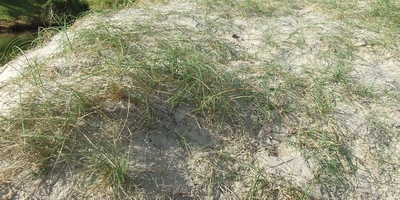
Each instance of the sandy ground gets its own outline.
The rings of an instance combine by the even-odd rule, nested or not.
[[[238,160],[251,160],[253,165],[266,177],[280,181],[290,181],[295,187],[302,187],[309,184],[316,176],[313,172],[314,163],[306,160],[296,148],[289,146],[290,140],[286,136],[291,130],[284,126],[276,126],[274,122],[267,123],[251,137],[247,136],[233,138],[229,135],[217,135],[189,112],[186,107],[176,107],[169,111],[164,121],[173,129],[162,134],[155,132],[136,135],[131,139],[138,142],[130,146],[138,162],[132,163],[132,168],[143,168],[143,181],[139,184],[143,187],[138,191],[151,199],[162,198],[161,193],[179,199],[235,199],[242,197],[251,179],[255,176],[254,171],[245,168],[238,162],[228,160],[220,170],[235,171],[243,176],[242,180],[234,182],[230,188],[221,188],[217,185],[206,185],[213,172],[207,161],[208,157],[222,156],[224,152],[229,152],[230,156]],[[309,66],[311,71],[330,62],[321,57],[321,52],[327,51],[331,46],[321,36],[339,37],[351,34],[350,39],[356,49],[355,53],[357,58],[353,61],[354,69],[351,73],[353,79],[395,93],[400,90],[400,60],[390,52],[376,53],[368,41],[379,37],[374,33],[351,27],[347,24],[335,20],[312,7],[299,8],[293,15],[283,16],[266,21],[258,17],[248,18],[227,19],[216,15],[205,15],[204,11],[194,3],[173,3],[147,8],[123,10],[114,14],[104,16],[94,15],[78,21],[67,33],[73,39],[75,31],[92,28],[99,21],[112,23],[115,27],[126,28],[140,22],[144,24],[149,23],[156,28],[165,28],[184,27],[199,31],[207,26],[207,20],[216,20],[225,25],[216,33],[221,39],[232,43],[234,50],[256,56],[267,63],[277,58],[294,72],[299,72],[299,77],[307,76],[304,72],[304,66]],[[384,120],[393,127],[400,127],[400,109],[391,102],[385,105],[373,102],[369,108],[354,101],[352,104],[340,103],[339,118],[358,139],[353,140],[353,149],[348,150],[356,157],[358,170],[351,181],[354,187],[352,192],[336,198],[345,199],[397,199],[400,195],[400,188],[395,184],[400,181],[398,170],[370,158],[366,151],[375,151],[382,154],[376,141],[368,140],[368,135],[375,134],[367,123],[366,116],[377,109],[389,116]],[[17,85],[14,81],[32,67],[33,62],[46,62],[48,66],[60,69],[78,61],[58,57],[67,35],[61,32],[48,43],[28,52],[0,68],[0,108],[2,116],[6,116],[9,109],[17,106],[20,99],[30,88]],[[76,198],[76,187],[73,180],[76,176],[68,166],[58,166],[51,174],[44,179],[23,180],[25,173],[18,175],[23,181],[17,181],[3,185],[1,194],[3,198],[18,199],[65,199]],[[326,195],[324,191],[336,189],[312,186],[309,193],[316,198],[334,198]],[[241,68],[249,68],[260,63],[253,64],[245,60],[238,60],[229,63],[230,70]],[[178,142],[177,137],[169,132],[185,133],[189,148],[186,152],[182,150],[182,144]],[[165,20],[156,22],[151,22],[150,12],[165,13]],[[271,40],[280,47],[261,45],[266,32],[270,32]],[[242,78],[255,79],[259,76],[256,70],[251,70]],[[393,155],[399,154],[399,141],[391,141]],[[307,48],[293,45],[301,38]],[[7,168],[7,162],[1,161],[1,168]],[[241,39],[234,39],[231,34],[237,34]],[[188,133],[188,127],[192,127]],[[273,187],[281,187],[277,184]]]

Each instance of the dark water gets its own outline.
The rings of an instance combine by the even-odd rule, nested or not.
[[[36,38],[37,37],[37,33],[29,33],[25,32],[27,33],[1,33],[0,36],[0,66],[3,66],[6,62],[10,60],[14,57],[20,54],[21,54],[21,50],[26,50],[30,48],[32,43]]]

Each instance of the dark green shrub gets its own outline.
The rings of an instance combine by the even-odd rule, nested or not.
[[[76,16],[83,12],[88,11],[89,9],[89,4],[84,0],[47,0],[45,4],[41,7],[44,9],[44,13],[47,19],[51,22],[55,15],[57,18],[64,17],[70,18],[72,16]]]
[[[104,9],[115,8],[126,7],[132,5],[137,0],[88,0],[88,2],[91,10],[92,9]]]

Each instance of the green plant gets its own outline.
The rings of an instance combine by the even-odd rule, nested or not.
[[[55,16],[59,17],[63,17],[76,16],[85,11],[89,10],[89,6],[87,2],[82,0],[47,0],[45,4],[43,4],[41,8],[45,10],[45,14],[49,20]]]
[[[82,133],[82,134],[87,141],[95,150],[92,155],[84,155],[83,160],[85,160],[87,173],[90,174],[89,183],[91,183],[88,187],[89,190],[94,190],[95,192],[99,192],[108,188],[111,187],[116,197],[127,196],[127,186],[131,180],[129,176],[129,154],[121,155],[120,151],[117,145],[106,141],[107,145],[101,147],[93,143],[93,142],[86,134]]]
[[[91,9],[98,10],[114,8],[118,8],[131,6],[137,1],[135,0],[87,0],[88,3]]]
[[[316,174],[315,180],[322,185],[322,190],[328,194],[331,195],[337,196],[352,190],[348,176],[356,172],[358,167],[354,163],[354,159],[350,157],[348,152],[345,147],[341,145],[340,137],[338,133],[332,132],[313,130],[308,130],[300,133],[296,136],[298,140],[297,144],[307,158],[314,159],[318,167],[314,173]]]
[[[391,21],[394,25],[398,25],[400,23],[399,19],[400,17],[400,6],[398,3],[398,2],[391,0],[377,0],[379,1],[375,1],[372,5],[373,5],[371,12],[372,16],[383,19],[383,20],[387,20]]]

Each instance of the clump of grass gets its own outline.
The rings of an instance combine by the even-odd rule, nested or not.
[[[83,45],[94,38],[102,41],[101,46],[109,46],[126,55],[118,54],[115,62],[119,63],[119,69],[112,69],[111,73],[117,72],[119,79],[116,84],[121,85],[124,91],[123,93],[135,94],[135,98],[140,97],[139,101],[147,103],[150,96],[155,95],[161,95],[170,105],[175,106],[179,104],[185,104],[193,108],[193,111],[202,114],[207,118],[216,119],[216,116],[223,117],[227,117],[230,113],[234,114],[238,102],[242,98],[250,98],[249,94],[253,92],[251,86],[238,82],[237,78],[223,72],[224,68],[220,61],[226,61],[230,59],[238,59],[229,50],[231,47],[227,44],[222,43],[216,38],[210,38],[206,41],[202,40],[194,42],[186,39],[184,35],[179,38],[162,38],[147,46],[136,44],[132,45],[123,41],[129,38],[133,38],[140,41],[144,33],[153,34],[148,32],[149,30],[138,26],[139,31],[142,31],[140,35],[125,33],[119,33],[110,37],[110,31],[98,32],[85,36],[86,41],[82,41]],[[220,58],[215,59],[214,55],[208,53],[208,48],[216,51]],[[121,80],[135,86],[135,88],[120,81]],[[206,49],[198,49],[203,46]]]
[[[379,0],[372,3],[372,8],[371,12],[372,16],[386,21],[387,20],[393,23],[395,26],[399,24],[400,23],[399,18],[400,20],[400,6],[398,3],[398,2],[390,0]]]
[[[27,156],[26,159],[30,160],[32,159],[40,165],[47,162],[48,160],[57,158],[60,152],[68,154],[68,152],[62,152],[65,150],[62,146],[72,143],[75,137],[75,128],[80,119],[90,110],[87,110],[87,105],[91,103],[80,94],[71,90],[68,94],[69,99],[48,99],[44,100],[37,97],[31,96],[29,102],[21,102],[20,109],[15,114],[3,121],[4,123],[7,122],[9,128],[3,133],[13,138],[12,143],[22,143],[21,150],[15,150],[18,151],[22,151]]]
[[[259,198],[274,199],[283,199],[287,198],[296,199],[309,199],[309,195],[306,194],[302,189],[295,186],[289,185],[291,184],[287,182],[276,177],[272,177],[271,180],[266,180],[268,179],[261,178],[255,181],[251,189],[248,194],[247,199]]]
[[[127,197],[131,188],[130,189],[128,185],[132,183],[132,177],[130,177],[129,162],[129,153],[124,154],[119,150],[117,145],[111,143],[106,140],[109,144],[107,145],[102,145],[94,144],[93,142],[87,135],[83,134],[88,143],[92,146],[95,150],[93,154],[84,154],[82,160],[84,160],[86,165],[85,168],[85,173],[89,174],[90,177],[84,178],[83,190],[87,193],[100,193],[110,187],[116,197]]]
[[[298,140],[299,149],[302,149],[305,156],[316,161],[318,168],[314,173],[316,173],[315,179],[317,184],[321,184],[322,186],[323,193],[335,196],[339,196],[352,190],[350,183],[349,185],[348,175],[353,174],[357,171],[357,167],[346,149],[347,147],[343,146],[342,137],[335,132],[322,131],[318,130],[306,130],[298,133],[296,137]]]
[[[82,188],[88,193],[95,191],[99,192],[98,189],[111,187],[114,192],[117,196],[125,195],[126,184],[130,183],[130,179],[128,171],[128,162],[121,158],[130,154],[125,154],[118,150],[121,138],[120,130],[114,130],[117,131],[109,135],[108,131],[102,132],[98,126],[99,121],[107,120],[103,123],[110,123],[105,115],[99,115],[95,113],[101,113],[104,105],[104,99],[94,96],[90,96],[70,88],[63,88],[62,90],[52,94],[50,98],[43,99],[43,96],[39,96],[35,95],[28,97],[29,101],[22,101],[20,105],[20,109],[13,115],[4,119],[1,124],[8,129],[2,129],[2,134],[7,135],[6,140],[6,145],[11,147],[1,156],[5,158],[7,154],[17,155],[27,163],[35,163],[35,168],[31,168],[34,173],[47,174],[50,166],[54,168],[65,162],[83,167],[88,173],[91,178],[83,178],[84,181],[91,180],[92,185],[97,185],[97,187],[90,186]],[[96,119],[96,123],[91,123],[93,119]]]

